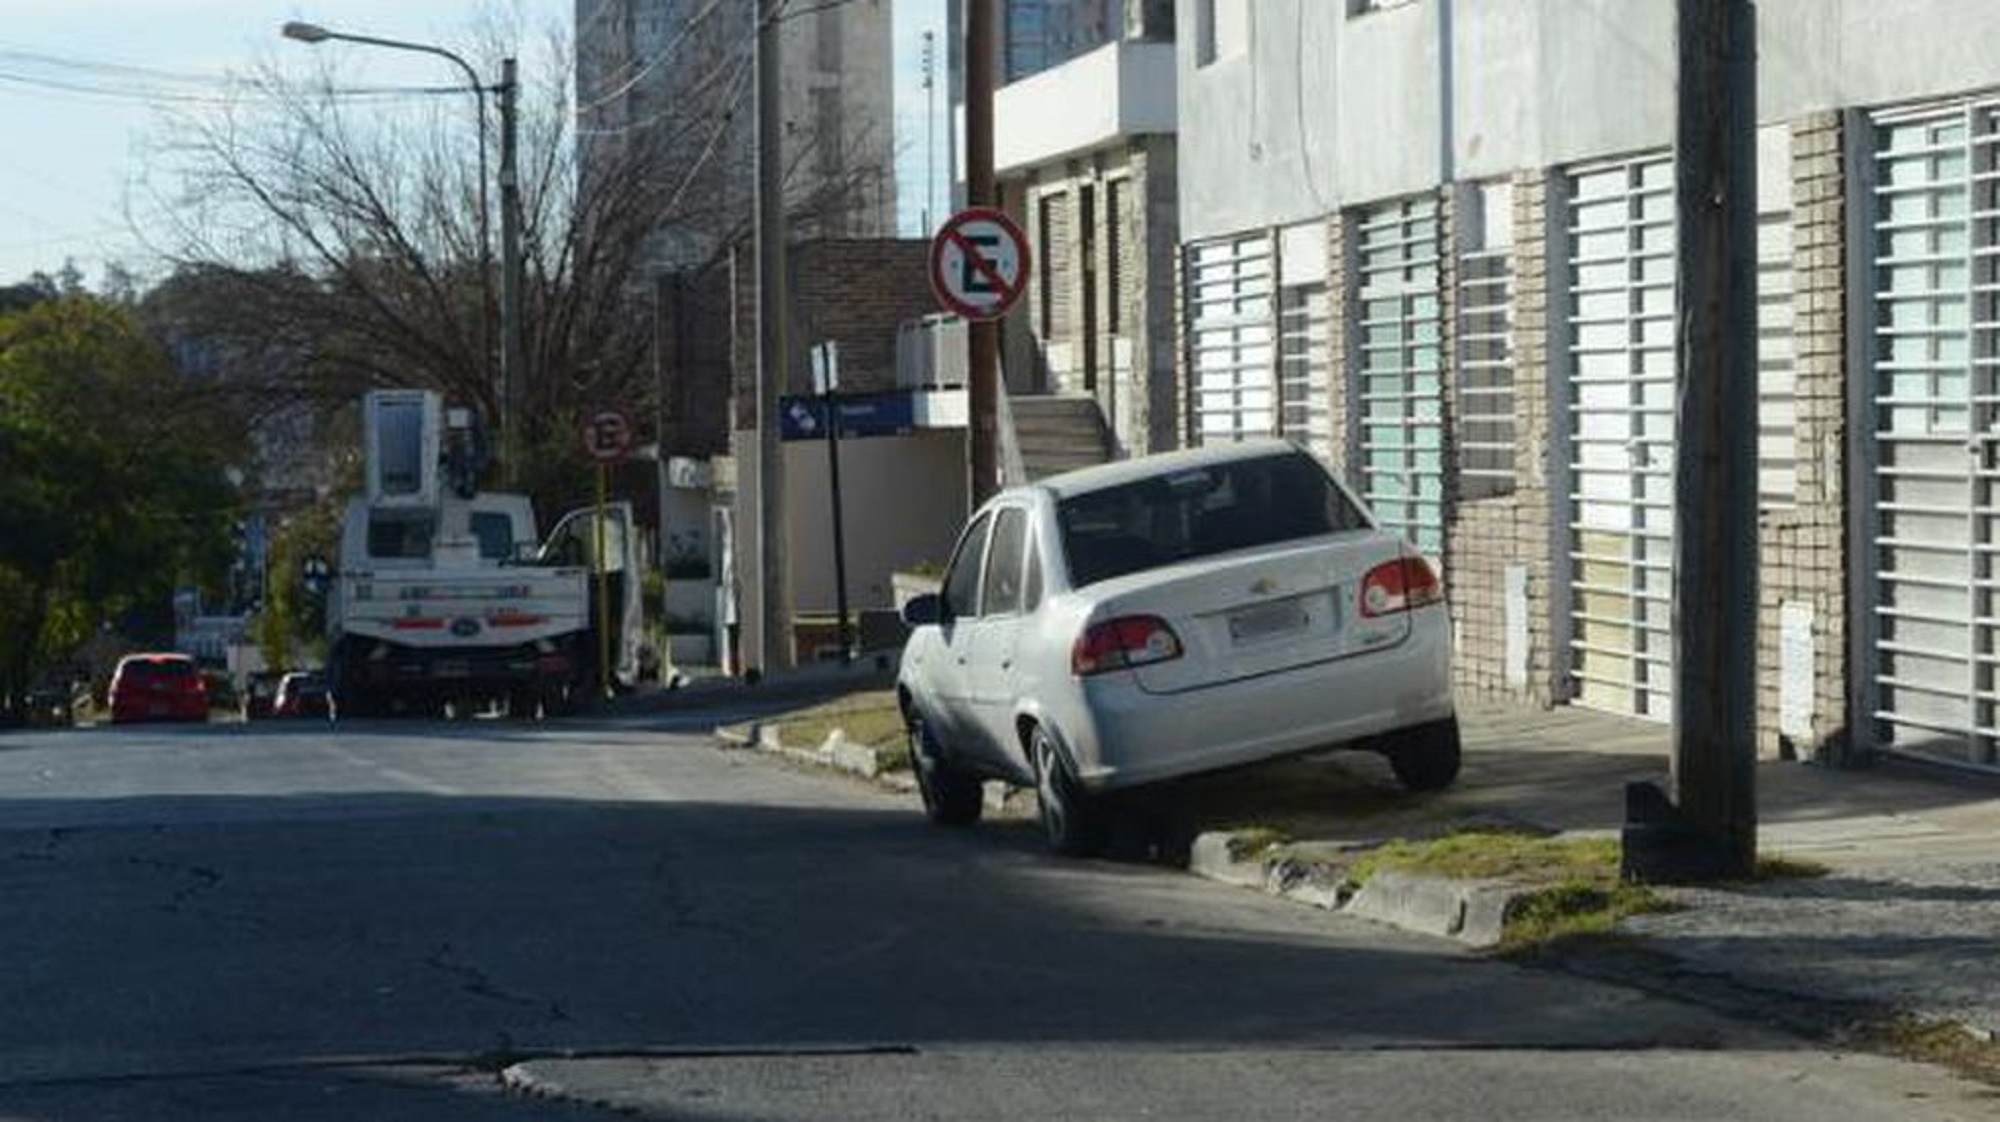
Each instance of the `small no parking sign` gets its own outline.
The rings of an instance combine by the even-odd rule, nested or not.
[[[933,239],[930,256],[930,279],[942,305],[968,320],[992,320],[1004,316],[1024,292],[1030,273],[1030,256],[1026,238],[1018,225],[1002,211],[981,207],[964,210],[951,217]]]

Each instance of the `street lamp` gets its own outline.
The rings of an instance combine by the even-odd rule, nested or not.
[[[522,376],[521,265],[517,168],[516,62],[513,58],[502,59],[502,79],[491,87],[481,83],[474,68],[458,54],[438,46],[336,31],[303,21],[287,21],[280,30],[283,37],[311,45],[333,40],[433,55],[450,61],[465,74],[468,90],[475,94],[478,118],[479,175],[479,238],[481,259],[483,352],[491,354],[490,288],[491,254],[486,94],[499,96],[502,122],[501,165],[502,247],[501,342],[500,357],[501,391],[500,395],[502,466],[510,483],[518,477],[519,458],[516,437],[518,387]]]

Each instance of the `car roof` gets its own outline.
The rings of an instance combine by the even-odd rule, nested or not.
[[[143,652],[128,654],[122,657],[118,665],[172,662],[177,663],[193,663],[192,656],[177,652]]]
[[[1038,481],[1029,488],[1016,488],[1013,493],[1019,494],[1037,488],[1052,492],[1060,499],[1113,487],[1173,472],[1267,457],[1275,454],[1304,451],[1291,441],[1275,437],[1260,437],[1142,456],[1068,471]]]

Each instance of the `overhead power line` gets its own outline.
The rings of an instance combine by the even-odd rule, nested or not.
[[[222,93],[192,93],[166,89],[99,84],[50,78],[0,70],[0,84],[74,95],[155,104],[167,103],[184,104],[227,105],[238,102],[245,96],[275,96],[274,92],[264,90],[253,84],[241,83],[231,88],[234,95]],[[390,86],[386,87],[338,87],[323,92],[333,97],[344,99],[386,99],[464,93],[463,86]]]

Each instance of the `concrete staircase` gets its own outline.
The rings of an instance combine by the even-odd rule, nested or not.
[[[1111,458],[1111,437],[1095,399],[1079,395],[1010,395],[1009,402],[1014,428],[1014,438],[1028,480],[1033,481],[1076,468],[1103,463]]]

